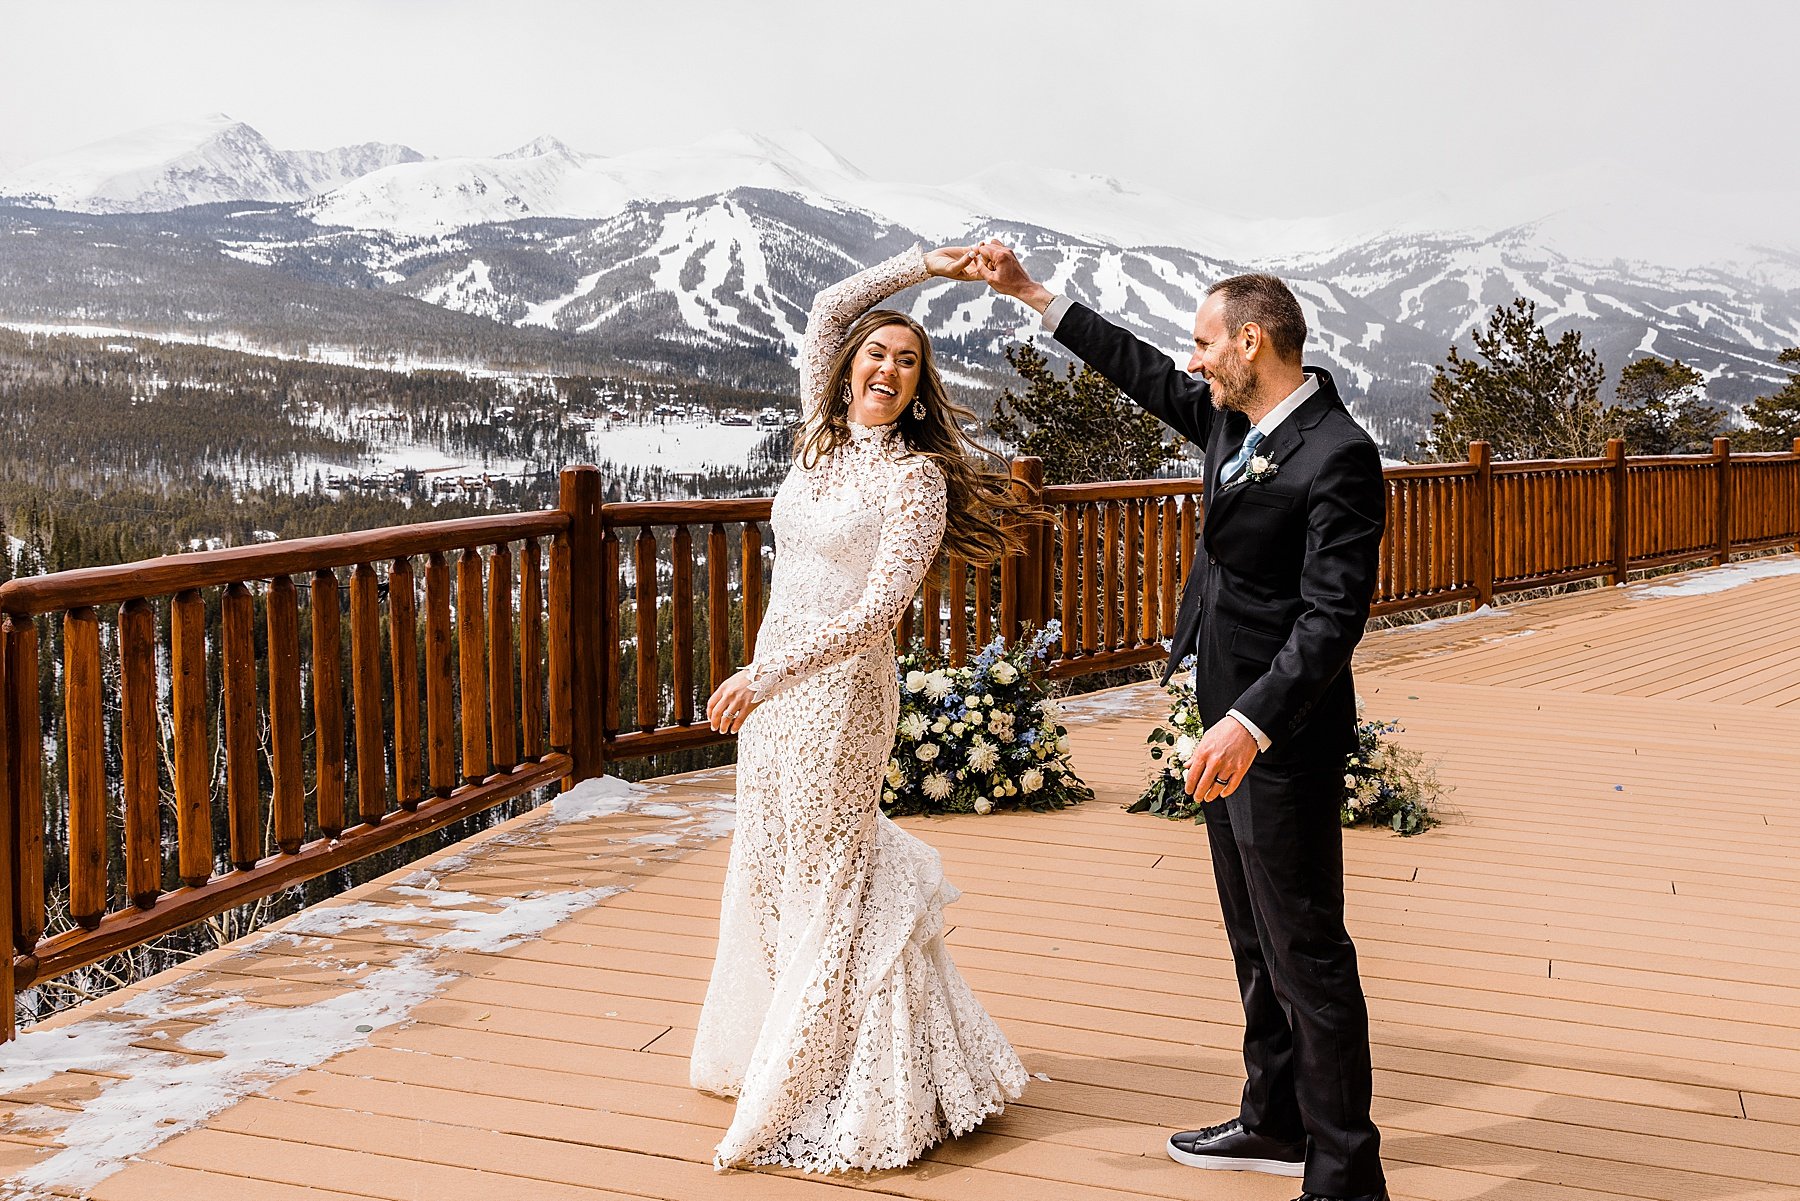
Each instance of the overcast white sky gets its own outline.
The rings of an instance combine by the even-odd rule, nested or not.
[[[1800,189],[1791,53],[1800,40],[1800,5],[1778,0],[1444,0],[1413,2],[1066,0],[943,0],[792,2],[369,0],[346,2],[0,0],[0,170],[145,124],[223,111],[256,127],[280,148],[316,148],[367,140],[400,141],[434,156],[499,153],[544,132],[601,154],[687,142],[724,128],[810,130],[874,176],[931,183],[955,179],[991,161],[1022,160],[1117,176],[1138,186],[1208,197],[1212,208],[1284,217],[1330,212],[1433,185],[1457,191],[1506,176],[1624,161],[1677,177],[1713,176],[1737,188]]]

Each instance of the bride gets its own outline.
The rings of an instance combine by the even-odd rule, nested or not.
[[[706,711],[714,728],[739,734],[736,828],[724,888],[717,954],[692,1053],[691,1080],[698,1089],[739,1098],[734,1120],[716,1151],[714,1166],[783,1165],[818,1172],[886,1169],[910,1162],[939,1140],[964,1134],[1021,1094],[1027,1077],[1019,1059],[951,962],[942,939],[944,906],[960,895],[945,879],[937,852],[887,819],[877,805],[895,734],[899,700],[891,629],[940,554],[990,562],[1016,545],[1003,519],[1018,506],[1003,476],[984,469],[958,423],[971,415],[949,401],[924,330],[906,315],[869,306],[929,276],[978,280],[971,248],[915,248],[821,292],[812,308],[801,356],[803,414],[795,465],[776,495],[771,518],[777,549],[773,582],[753,661],[714,692]]]

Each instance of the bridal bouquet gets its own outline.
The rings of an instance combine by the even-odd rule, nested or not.
[[[1340,810],[1341,825],[1384,825],[1406,837],[1438,825],[1437,804],[1444,790],[1430,765],[1417,752],[1388,739],[1400,730],[1397,722],[1358,721],[1356,752],[1347,761]],[[1154,765],[1147,787],[1128,811],[1204,822],[1204,808],[1183,790],[1187,766],[1204,731],[1191,682],[1173,681],[1167,687],[1172,703],[1166,723],[1153,728],[1145,739]]]
[[[887,768],[882,797],[883,810],[891,815],[952,812],[990,813],[997,808],[1059,809],[1094,795],[1072,770],[1066,729],[1059,723],[1055,701],[1047,695],[1042,671],[1051,647],[1060,637],[1060,624],[1053,621],[1045,629],[1009,648],[998,637],[965,666],[955,667],[916,644],[897,659],[901,693],[901,712],[893,754]]]

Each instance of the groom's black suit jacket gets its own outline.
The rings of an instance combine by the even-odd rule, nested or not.
[[[1235,708],[1258,726],[1273,743],[1266,757],[1289,762],[1354,750],[1356,714],[1350,659],[1368,618],[1385,518],[1385,490],[1379,451],[1343,405],[1328,371],[1309,367],[1320,387],[1263,442],[1258,452],[1276,464],[1276,474],[1256,483],[1240,474],[1230,486],[1220,487],[1220,467],[1240,449],[1251,423],[1242,413],[1214,409],[1209,385],[1178,369],[1167,355],[1077,303],[1064,312],[1053,336],[1147,410],[1205,450],[1204,524],[1175,625],[1168,675],[1192,653],[1198,706],[1208,728]]]

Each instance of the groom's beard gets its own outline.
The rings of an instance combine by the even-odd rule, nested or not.
[[[1247,363],[1235,358],[1226,358],[1210,373],[1211,401],[1216,409],[1246,411],[1256,397],[1256,383],[1254,374]]]

